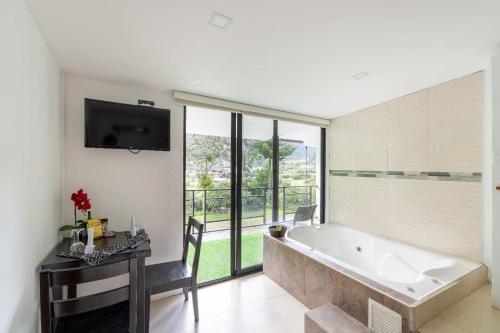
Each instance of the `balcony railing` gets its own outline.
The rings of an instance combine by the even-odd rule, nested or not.
[[[220,230],[229,229],[231,204],[231,189],[196,190],[186,190],[186,200],[185,205],[186,213],[186,217],[192,216],[205,223],[205,231]],[[243,226],[254,226],[268,224],[272,219],[272,195],[273,189],[266,187],[256,187],[242,189],[242,222]],[[316,193],[318,186],[285,186],[279,187],[279,211],[280,221],[288,221],[293,220],[293,215],[298,207],[314,205],[316,202]]]

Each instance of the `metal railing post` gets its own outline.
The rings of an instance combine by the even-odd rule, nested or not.
[[[313,205],[312,204],[312,186],[309,186],[309,206]]]
[[[195,215],[195,192],[194,190],[190,191],[192,192],[192,216],[194,219]]]
[[[285,222],[286,218],[286,187],[283,187],[283,222]]]
[[[266,218],[267,208],[266,210],[267,202],[267,188],[264,189],[263,200],[263,224],[266,224]]]
[[[203,211],[204,228],[205,229],[204,231],[206,232],[207,221],[206,212],[207,192],[208,191],[204,190],[204,194]]]

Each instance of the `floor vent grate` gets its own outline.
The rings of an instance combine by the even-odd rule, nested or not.
[[[376,333],[402,333],[402,319],[401,315],[395,312],[381,304],[369,298],[368,310],[369,320],[368,327]]]

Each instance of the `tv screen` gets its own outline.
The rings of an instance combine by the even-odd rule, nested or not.
[[[112,102],[89,99],[85,99],[85,147],[98,148],[132,149],[137,150],[153,150],[166,151],[170,150],[170,110]]]

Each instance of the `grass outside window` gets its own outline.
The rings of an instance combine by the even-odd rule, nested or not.
[[[230,276],[230,263],[231,259],[230,248],[230,238],[223,239],[203,241],[201,251],[197,283],[201,283],[221,278]],[[260,231],[243,235],[242,238],[242,267],[249,267],[262,263],[263,257],[263,248],[262,250],[263,235]],[[188,262],[192,264],[194,253],[194,248],[190,246],[188,257]]]

